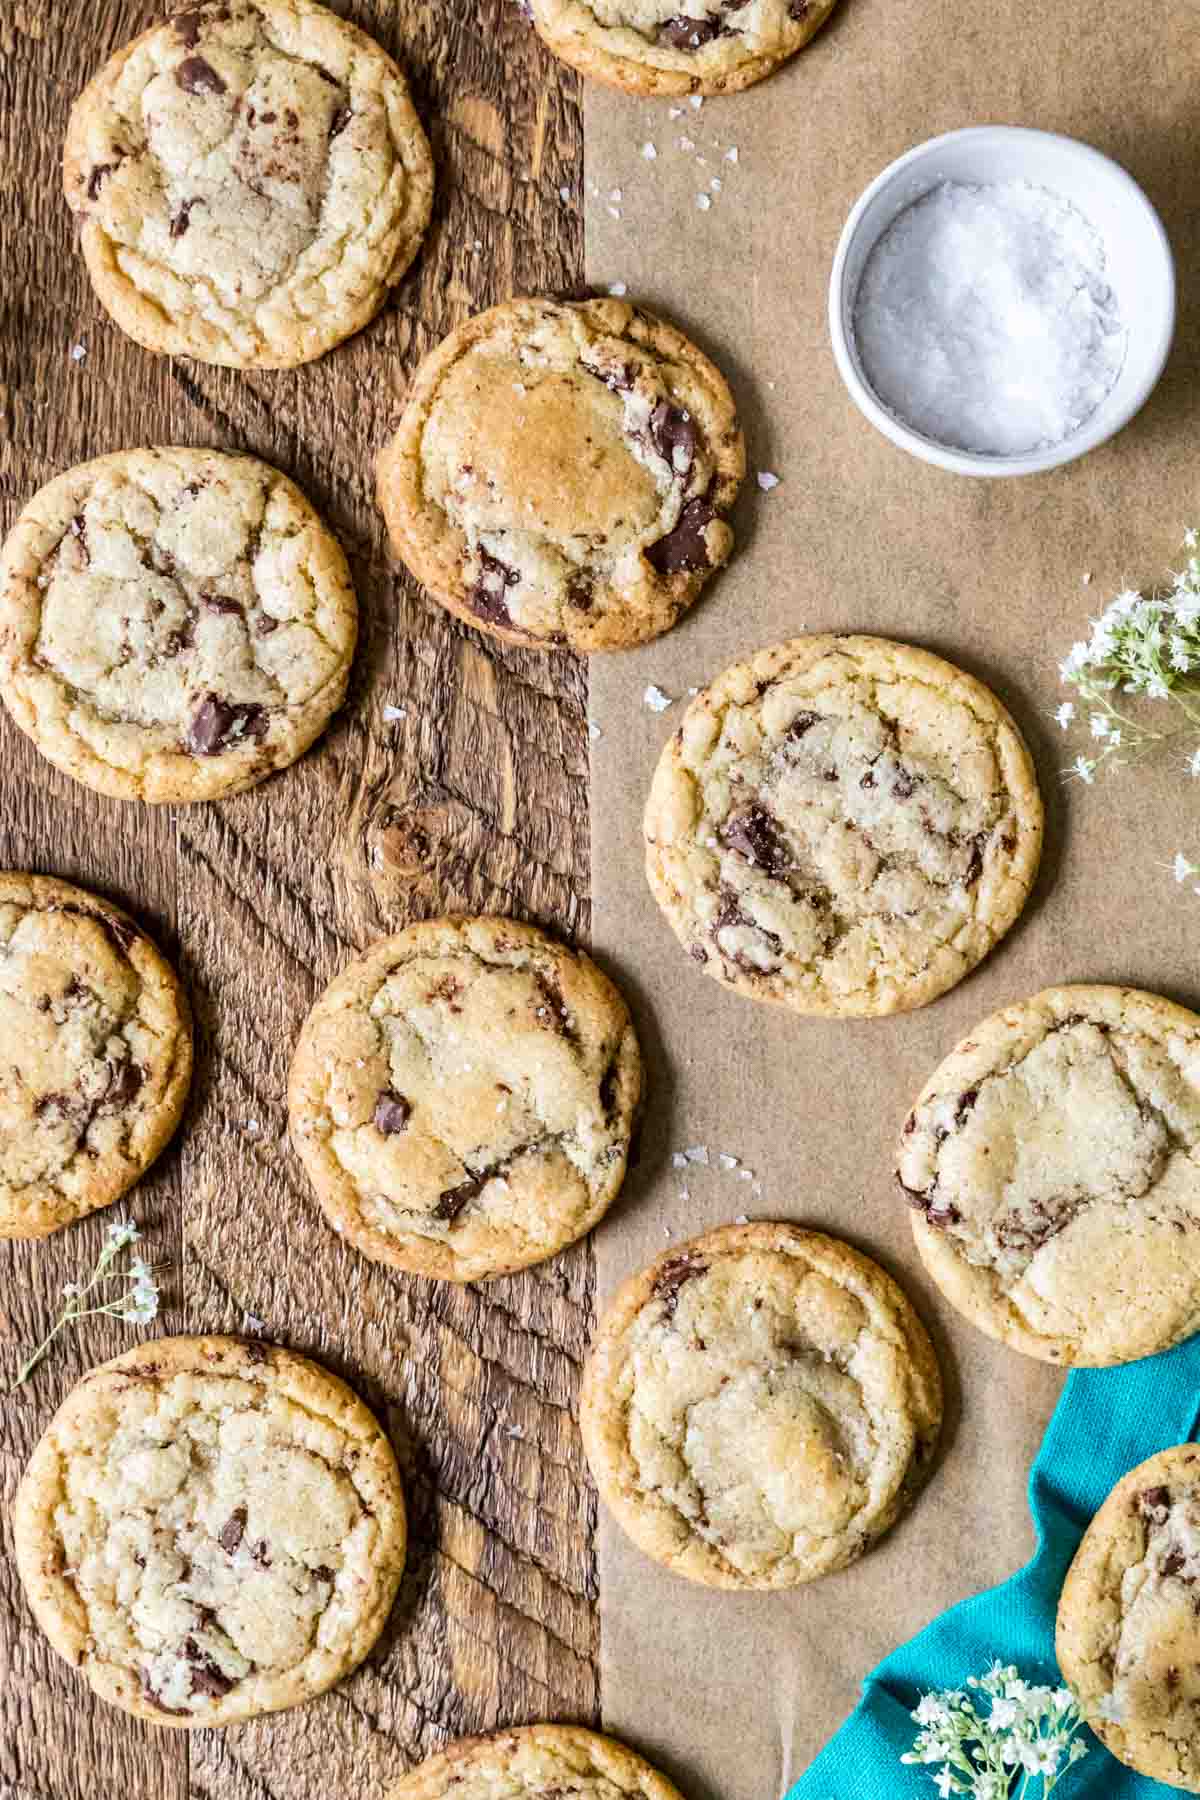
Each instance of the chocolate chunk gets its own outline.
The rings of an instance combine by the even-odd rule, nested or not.
[[[763,806],[755,804],[740,813],[731,815],[721,827],[720,836],[725,845],[768,874],[775,876],[782,874],[793,862],[791,854],[780,836],[777,823]]]
[[[507,566],[481,546],[479,550],[481,573],[467,597],[472,610],[480,617],[492,623],[503,625],[512,624],[506,600],[507,589],[518,584],[520,579],[518,572]]]
[[[269,1347],[254,1339],[250,1339],[245,1342],[243,1346],[247,1360],[254,1365],[263,1365],[269,1361]]]
[[[720,19],[709,16],[698,18],[677,15],[659,26],[656,39],[660,45],[680,50],[693,50],[703,46],[723,34],[725,29]]]
[[[909,799],[915,791],[921,778],[912,775],[905,769],[901,767],[895,770],[893,777],[891,790],[893,798],[903,801]]]
[[[229,1692],[235,1684],[234,1679],[226,1674],[211,1656],[202,1650],[190,1636],[183,1645],[183,1655],[191,1665],[191,1692],[219,1699]]]
[[[685,474],[694,463],[698,442],[698,431],[691,414],[685,410],[666,401],[660,401],[650,416],[649,435],[653,446],[667,463],[678,473]],[[676,457],[676,451],[683,453]]]
[[[194,715],[188,734],[187,747],[194,755],[215,755],[249,737],[261,742],[267,728],[267,714],[263,707],[255,703],[238,704],[227,701],[215,693],[209,692]]]
[[[327,1565],[320,1565],[309,1571],[315,1580],[332,1584],[335,1579],[335,1571]]]
[[[538,970],[534,975],[535,984],[544,1002],[537,1010],[540,1021],[569,1041],[576,1042],[576,1033],[572,1016],[565,1003],[561,989],[555,979]]]
[[[145,1698],[159,1711],[167,1715],[178,1717],[188,1717],[187,1709],[167,1705],[152,1684],[147,1674],[143,1672],[141,1678],[142,1691]]]
[[[955,1127],[961,1129],[978,1100],[980,1091],[977,1086],[962,1093],[959,1097],[955,1115]]]
[[[207,610],[221,615],[236,616],[243,616],[243,608],[240,602],[229,596],[204,591],[200,596],[201,602]]]
[[[386,1088],[379,1094],[374,1111],[373,1121],[377,1129],[385,1136],[397,1135],[404,1130],[413,1111],[411,1102],[390,1088]]]
[[[1170,1511],[1171,1497],[1169,1489],[1165,1486],[1157,1486],[1140,1492],[1137,1496],[1135,1503],[1143,1518],[1157,1526],[1165,1523]]]
[[[606,1067],[599,1083],[598,1094],[600,1104],[605,1120],[611,1122],[614,1116],[618,1086],[618,1073],[616,1061],[612,1060]]]
[[[704,946],[698,943],[693,943],[689,949],[689,953],[692,959],[703,965],[707,963],[708,959],[708,953]]]
[[[183,201],[178,211],[171,219],[169,229],[170,238],[177,240],[187,232],[190,222],[190,213],[193,207],[200,202],[194,198]]]
[[[82,512],[73,517],[68,528],[70,534],[77,542],[85,562],[90,562],[90,554],[87,539],[87,533],[86,518]]]
[[[252,1547],[250,1553],[252,1562],[258,1567],[265,1570],[272,1566],[272,1558],[266,1540],[259,1540]]]
[[[204,18],[203,9],[195,8],[181,13],[175,16],[172,23],[186,48],[193,49],[197,46]]]
[[[1161,1573],[1165,1576],[1177,1575],[1184,1566],[1186,1559],[1182,1550],[1177,1547],[1172,1547],[1161,1563]]]
[[[872,769],[868,769],[863,775],[860,780],[860,788],[865,789],[873,789],[877,784],[876,777]]]
[[[687,1283],[703,1274],[708,1267],[707,1263],[688,1253],[671,1259],[664,1263],[655,1278],[652,1289],[653,1296],[662,1299],[667,1317],[674,1317],[680,1291]]]
[[[468,1204],[479,1195],[490,1176],[486,1173],[469,1178],[458,1186],[441,1192],[432,1216],[452,1224]]]
[[[117,163],[105,163],[93,166],[89,174],[86,189],[88,200],[95,202],[98,198],[102,185],[115,170]]]
[[[664,577],[682,572],[697,572],[710,568],[705,535],[708,526],[716,516],[715,510],[707,497],[698,497],[686,503],[673,529],[645,551],[646,559],[660,576]]]
[[[257,635],[264,636],[271,634],[278,628],[280,621],[264,614],[260,619],[257,626]]]
[[[926,1191],[914,1190],[901,1181],[899,1184],[913,1210],[921,1212],[931,1226],[941,1229],[961,1221],[961,1211],[951,1203],[940,1203],[935,1199],[936,1185]]]
[[[788,740],[793,742],[800,741],[812,727],[820,722],[819,715],[811,711],[803,711],[794,718],[789,727],[786,735]]]
[[[248,1514],[246,1505],[236,1507],[218,1535],[218,1542],[230,1557],[235,1553],[243,1540]]]
[[[108,1084],[101,1103],[107,1108],[118,1108],[128,1105],[134,1100],[144,1084],[145,1072],[135,1061],[127,1060],[108,1064]]]
[[[62,1122],[70,1118],[75,1109],[72,1097],[64,1092],[53,1092],[38,1098],[33,1107],[34,1115],[37,1119],[49,1118],[56,1122]]]
[[[801,22],[810,14],[812,0],[789,0],[788,17],[795,22]]]
[[[590,577],[577,573],[569,580],[567,588],[567,604],[575,609],[586,613],[592,610],[594,599],[594,588]]]
[[[1034,1200],[1024,1214],[1013,1211],[1001,1219],[995,1226],[996,1239],[1005,1248],[1031,1257],[1069,1225],[1079,1210],[1079,1201],[1076,1195],[1068,1194]]]
[[[227,90],[227,84],[214,68],[202,57],[196,55],[184,59],[176,70],[176,83],[184,92],[194,95],[206,94],[222,96]]]
[[[602,382],[612,392],[623,393],[632,391],[636,380],[636,370],[631,364],[622,364],[613,369],[607,370],[585,361],[581,364],[589,373]]]
[[[342,105],[335,110],[332,116],[329,131],[329,137],[331,141],[340,135],[350,122],[353,115],[350,107]]]
[[[189,616],[181,627],[173,629],[168,635],[165,641],[163,654],[169,658],[177,656],[184,650],[194,646],[194,620]]]

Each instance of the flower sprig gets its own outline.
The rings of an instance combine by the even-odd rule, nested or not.
[[[112,1267],[120,1255],[142,1237],[138,1229],[130,1220],[120,1220],[109,1225],[98,1261],[89,1280],[85,1284],[67,1283],[63,1289],[64,1307],[48,1335],[20,1368],[9,1392],[21,1386],[48,1354],[59,1335],[87,1317],[102,1315],[117,1318],[129,1324],[144,1325],[154,1321],[159,1309],[159,1294],[154,1268],[135,1252],[123,1270]],[[101,1291],[117,1283],[122,1284],[121,1290],[104,1297]]]
[[[1185,765],[1192,776],[1200,779],[1200,535],[1193,529],[1184,536],[1188,559],[1167,588],[1144,595],[1129,588],[1116,596],[1097,619],[1092,620],[1089,639],[1075,643],[1059,668],[1063,682],[1075,690],[1087,719],[1093,747],[1076,757],[1068,773],[1090,784],[1105,763],[1128,763],[1174,739],[1190,745]],[[1156,729],[1115,696],[1169,702],[1177,716],[1173,723]],[[1059,707],[1054,717],[1065,732],[1081,713],[1069,700]]]
[[[1013,1667],[997,1663],[983,1676],[968,1678],[967,1687],[974,1691],[948,1690],[924,1695],[911,1716],[920,1728],[912,1751],[901,1756],[903,1764],[941,1765],[932,1779],[941,1797],[962,1793],[974,1800],[1032,1800],[1036,1780],[1043,1798],[1050,1795],[1063,1773],[1087,1753],[1087,1745],[1076,1736],[1085,1721],[1070,1689],[1027,1684]]]

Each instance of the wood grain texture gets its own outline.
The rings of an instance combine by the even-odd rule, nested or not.
[[[192,1106],[176,1145],[134,1194],[132,1210],[167,1272],[164,1330],[252,1329],[318,1357],[349,1378],[387,1424],[404,1468],[414,1524],[410,1566],[394,1616],[369,1664],[335,1692],[299,1710],[220,1733],[168,1734],[109,1711],[46,1647],[23,1604],[9,1554],[9,1506],[26,1457],[54,1407],[85,1369],[129,1341],[128,1331],[95,1321],[0,1410],[4,1560],[0,1564],[0,1798],[12,1800],[310,1800],[322,1793],[369,1797],[451,1735],[516,1720],[598,1718],[594,1503],[574,1425],[579,1368],[592,1314],[592,1257],[585,1245],[536,1270],[467,1291],[411,1280],[368,1264],[330,1233],[286,1144],[283,1095],[290,1048],[307,1007],[342,963],[377,936],[414,918],[470,909],[522,914],[580,941],[588,936],[586,678],[576,663],[502,648],[455,624],[390,564],[372,497],[372,457],[390,430],[413,363],[473,310],[513,293],[576,289],[582,276],[582,135],[575,78],[544,56],[510,0],[336,0],[402,61],[435,148],[440,196],[428,246],[380,321],[322,362],[297,371],[245,375],[147,356],[122,337],[92,301],[59,189],[58,152],[71,99],[105,56],[161,14],[148,0],[7,0],[0,8],[0,502],[5,529],[29,494],[59,470],[108,449],[174,441],[253,451],[293,474],[338,530],[352,561],[365,628],[348,705],[330,732],[299,766],[225,805],[152,811],[101,800],[57,773],[0,719],[0,865],[54,872],[121,899],[176,959],[196,1005],[201,1048]],[[43,1243],[0,1245],[0,1377],[7,1378],[57,1309],[60,1287],[95,1259],[106,1223],[103,1214]]]

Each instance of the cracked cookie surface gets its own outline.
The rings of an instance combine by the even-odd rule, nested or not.
[[[248,457],[178,447],[120,452],[74,468],[43,487],[25,507],[0,554],[0,687],[11,715],[53,764],[101,794],[150,802],[198,801],[241,791],[296,760],[321,732],[345,694],[357,631],[357,606],[343,551],[295,484],[270,466]]]
[[[1070,1568],[1058,1606],[1056,1651],[1063,1678],[1075,1689],[1091,1728],[1118,1760],[1159,1782],[1200,1794],[1200,1451],[1194,1443],[1165,1449],[1130,1472],[1118,1483],[1090,1524]]]
[[[674,1786],[643,1759],[618,1741],[581,1728],[563,1725],[534,1725],[458,1741],[409,1772],[387,1795],[387,1800],[446,1800],[452,1793],[456,1800],[682,1800]]]
[[[582,73],[633,93],[652,95],[717,94],[739,91],[766,77],[809,42],[833,10],[836,0],[524,0],[525,8],[549,49]]]
[[[36,1618],[54,1646],[107,1702],[164,1726],[223,1725],[300,1703],[329,1687],[363,1660],[384,1626],[403,1570],[406,1536],[404,1501],[392,1448],[372,1415],[344,1383],[307,1359],[265,1344],[217,1337],[152,1340],[92,1371],[67,1397],[35,1450],[17,1495],[13,1526],[18,1568]]]
[[[1200,1329],[1200,1270],[1192,1246],[1200,1229],[1200,1017],[1155,995],[1117,987],[1080,985],[1049,989],[980,1023],[934,1072],[905,1124],[897,1163],[921,1257],[948,1299],[980,1329],[1026,1354],[1067,1365],[1111,1365],[1155,1353]]]
[[[876,1016],[925,1005],[965,976],[1011,926],[1025,902],[1040,860],[1043,814],[1031,760],[1012,718],[989,689],[942,659],[905,645],[866,636],[815,636],[786,642],[726,671],[694,700],[660,758],[645,810],[646,866],[651,889],[678,938],[703,971],[754,999],[782,1003],[801,1013]]]
[[[150,350],[236,367],[279,368],[313,360],[371,320],[415,256],[432,210],[433,174],[429,147],[399,69],[372,38],[311,0],[206,0],[143,34],[116,54],[85,89],[72,110],[64,158],[66,200],[81,222],[80,244],[98,297],[123,330]]]
[[[377,944],[338,977],[313,1008],[301,1032],[288,1085],[292,1139],[334,1227],[372,1259],[436,1278],[464,1281],[521,1268],[544,1259],[593,1228],[621,1188],[642,1088],[641,1058],[629,1014],[620,994],[593,963],[528,927],[506,919],[466,918],[421,923]]]
[[[396,552],[420,581],[456,616],[503,641],[586,652],[634,646],[662,634],[694,602],[710,573],[726,561],[734,538],[725,518],[745,472],[744,446],[729,388],[717,368],[674,327],[615,299],[570,304],[531,299],[507,302],[465,323],[426,359],[412,380],[401,425],[379,460],[378,494]]]
[[[41,1237],[117,1200],[140,1178],[172,1136],[184,1110],[192,1068],[192,1039],[188,1003],[172,969],[132,919],[108,902],[52,877],[0,872],[0,1238]]]
[[[667,1253],[624,1285],[602,1321],[586,1367],[580,1411],[585,1450],[602,1497],[623,1529],[646,1554],[693,1581],[726,1588],[784,1589],[847,1566],[894,1522],[928,1472],[942,1417],[941,1375],[927,1334],[900,1288],[870,1260],[839,1240],[786,1224],[756,1223],[719,1229]]]

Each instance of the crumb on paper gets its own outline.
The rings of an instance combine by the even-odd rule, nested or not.
[[[780,477],[771,471],[761,470],[757,472],[757,480],[759,488],[764,492],[768,492],[780,485]]]
[[[674,700],[655,684],[651,684],[646,688],[643,698],[643,704],[648,708],[656,713],[662,713],[674,704]]]
[[[622,281],[618,281],[611,284],[608,289],[608,293],[612,297],[622,298],[626,296],[628,292],[628,288],[626,283]]]
[[[645,161],[653,161],[657,159],[658,154],[656,146],[653,141],[647,140],[641,147],[641,155]]]
[[[407,707],[390,704],[385,704],[382,709],[382,717],[385,722],[392,723],[404,720],[407,716]]]

